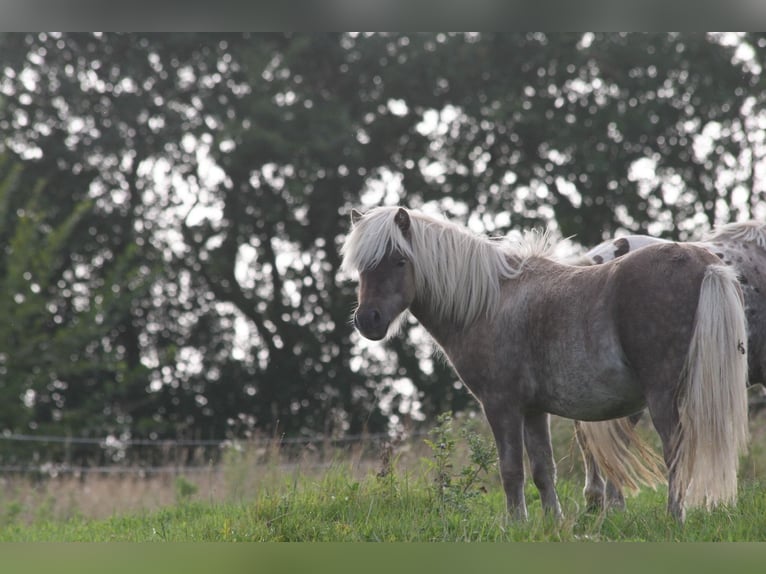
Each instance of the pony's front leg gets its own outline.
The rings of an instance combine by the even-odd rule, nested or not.
[[[527,520],[527,510],[524,491],[524,485],[525,477],[523,461],[523,418],[521,413],[509,408],[503,409],[498,405],[494,405],[488,409],[485,405],[485,412],[496,442],[499,460],[500,473],[506,497],[508,513],[515,519],[522,520]]]
[[[524,419],[524,437],[527,454],[529,458],[533,480],[540,494],[542,506],[546,513],[551,513],[557,518],[561,518],[562,514],[560,505],[555,488],[556,470],[551,444],[549,424],[549,415],[543,412],[526,415]]]

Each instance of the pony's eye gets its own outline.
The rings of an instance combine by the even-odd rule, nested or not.
[[[397,266],[400,267],[404,267],[406,263],[406,259],[404,258],[400,258],[402,259],[397,260]]]

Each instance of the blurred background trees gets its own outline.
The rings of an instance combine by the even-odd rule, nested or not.
[[[766,36],[683,34],[36,34],[0,35],[0,308],[0,427],[4,432],[127,438],[221,438],[254,432],[338,436],[406,424],[472,403],[449,368],[434,356],[418,325],[410,322],[402,336],[384,345],[361,342],[347,321],[355,301],[353,281],[338,275],[338,248],[348,228],[349,208],[398,203],[441,212],[482,232],[497,234],[547,224],[586,248],[617,232],[640,232],[682,239],[696,238],[716,223],[766,216],[762,199],[765,114],[761,63],[766,53]]]

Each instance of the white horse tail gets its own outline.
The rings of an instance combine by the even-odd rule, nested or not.
[[[680,384],[679,409],[680,425],[675,439],[670,468],[675,470],[674,488],[676,499],[684,507],[705,506],[709,508],[721,504],[735,503],[737,496],[737,475],[740,455],[746,452],[748,439],[747,372],[746,346],[747,334],[741,293],[735,274],[731,269],[721,265],[712,265],[707,268],[701,286],[694,329]]]
[[[635,492],[643,485],[653,488],[665,482],[664,461],[636,432],[635,424],[627,417],[617,419],[595,422],[577,421],[576,430],[580,436],[583,456],[591,455],[608,480],[621,490],[625,489]]]

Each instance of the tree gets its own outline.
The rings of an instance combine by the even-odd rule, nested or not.
[[[90,275],[80,253],[73,250],[72,241],[78,230],[88,219],[93,207],[89,201],[78,203],[66,217],[46,199],[51,190],[45,181],[29,179],[21,163],[6,155],[0,159],[0,240],[5,247],[0,258],[0,313],[4,319],[0,325],[0,388],[3,398],[0,414],[3,431],[26,433],[33,432],[71,435],[121,433],[126,423],[120,420],[122,392],[118,384],[134,375],[111,343],[109,335],[132,302],[130,297],[141,291],[144,281],[134,252],[126,252],[109,267],[104,277]],[[12,451],[24,451],[4,444],[4,457],[12,456]]]
[[[0,40],[5,65],[0,87],[7,111],[0,121],[5,147],[18,156],[30,181],[45,181],[36,200],[16,205],[39,215],[33,224],[9,219],[8,237],[48,228],[60,236],[61,278],[35,302],[67,309],[101,337],[73,360],[55,359],[71,371],[63,397],[62,417],[77,415],[76,432],[103,432],[109,416],[126,435],[218,437],[246,431],[335,434],[385,429],[391,416],[414,399],[425,415],[462,408],[471,401],[446,364],[433,358],[420,329],[407,322],[403,335],[384,346],[364,347],[347,322],[354,303],[353,283],[336,274],[350,207],[396,202],[441,212],[494,235],[546,223],[588,247],[621,230],[690,239],[712,224],[762,214],[757,195],[764,115],[760,65],[766,43],[760,35],[644,34],[512,34],[4,34]],[[84,299],[108,306],[109,322],[84,313],[76,302]],[[7,278],[9,294],[25,276],[19,266]],[[34,320],[23,331],[46,338],[44,323]],[[414,398],[400,391],[403,380],[414,384]]]

